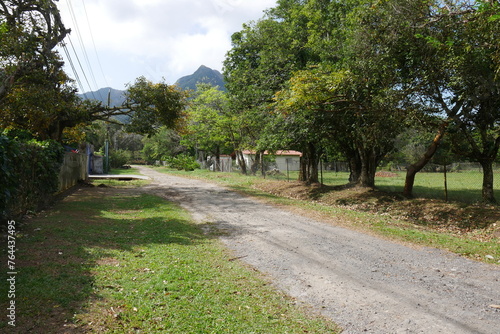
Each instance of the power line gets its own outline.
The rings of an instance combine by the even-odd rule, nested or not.
[[[90,62],[83,40],[79,26],[78,21],[76,17],[72,3],[68,0],[67,1],[68,6],[70,14],[74,25],[77,37],[85,61],[87,66],[90,77],[93,81],[94,87],[98,87]],[[84,75],[89,85],[90,90],[93,91],[92,87],[89,83],[87,76],[84,71]],[[76,53],[76,51],[73,45],[73,49]],[[80,66],[82,68],[82,72],[83,70],[82,66],[80,65]]]
[[[90,91],[92,92],[93,98],[97,100],[95,96],[94,91],[98,91],[101,100],[104,100],[99,89],[86,48],[84,42],[75,12],[72,3],[68,0],[67,0],[67,4],[68,8],[75,30],[76,34],[79,44],[81,52],[87,68],[86,71],[83,66],[74,44],[70,36],[68,36],[69,41],[74,54],[76,58],[82,73],[88,86]],[[74,66],[74,62],[71,60],[69,61],[73,63],[72,67],[75,72],[77,68]],[[89,81],[89,76],[95,88],[93,89]],[[92,35],[91,29],[89,24],[89,29]],[[76,72],[74,76],[79,76]],[[86,13],[87,21],[88,23],[88,17]],[[85,89],[81,88],[83,93]],[[101,69],[102,72],[102,66]]]
[[[109,87],[109,85],[108,83],[105,75],[103,69],[97,49],[95,42],[95,41],[90,23],[86,7],[84,0],[82,0],[82,2],[86,18],[86,19],[90,34],[96,56],[97,61],[101,72],[101,74],[105,82],[107,87]]]
[[[76,79],[77,83],[82,91],[82,93],[87,100],[86,92],[85,94],[84,89],[81,81],[77,71],[74,65],[73,61],[71,57],[68,49],[66,43],[62,43],[63,50],[64,50],[68,61],[70,65],[75,76],[75,81]]]
[[[85,79],[85,80],[89,87],[91,87],[88,78],[80,60],[77,53],[76,52],[74,45],[70,36],[68,34],[68,38],[70,42],[71,47],[76,57],[78,63]],[[97,100],[97,99],[94,93],[91,88],[93,98]]]

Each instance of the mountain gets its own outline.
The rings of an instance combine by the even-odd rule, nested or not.
[[[177,80],[176,84],[182,89],[196,90],[196,84],[201,83],[207,83],[218,87],[225,92],[225,83],[222,75],[219,71],[211,69],[203,65],[191,75],[185,76]],[[111,107],[121,106],[125,101],[125,90],[119,90],[108,87],[106,88],[102,88],[96,91],[78,95],[83,99],[88,99],[100,101],[104,105],[108,105],[108,97]]]
[[[97,91],[93,92],[88,92],[84,94],[80,94],[79,96],[84,99],[90,99],[100,101],[104,105],[108,105],[108,98],[110,107],[122,106],[125,101],[125,94],[124,96],[125,91],[113,89],[109,87],[106,88],[102,88]]]
[[[225,91],[225,84],[223,76],[219,71],[211,69],[203,65],[191,75],[185,76],[179,79],[176,83],[179,87],[183,89],[196,90],[196,85],[199,83],[207,83],[220,88],[218,89]]]

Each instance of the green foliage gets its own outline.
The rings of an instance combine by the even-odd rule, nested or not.
[[[205,84],[200,84],[198,88],[196,96],[191,102],[187,112],[188,117],[186,131],[182,143],[189,147],[204,151],[216,155],[221,153],[221,151],[227,151],[231,152],[237,144],[238,134],[233,120],[233,116],[229,108],[229,102],[226,93],[220,90],[216,87]]]
[[[111,168],[119,168],[125,165],[131,161],[133,157],[131,152],[127,150],[111,150],[110,155],[110,162]]]
[[[194,171],[196,169],[200,168],[200,167],[197,161],[193,157],[183,154],[173,157],[169,157],[165,159],[170,167],[173,168],[180,170],[190,171]]]
[[[89,115],[87,107],[76,95],[76,91],[71,80],[61,69],[61,65],[55,61],[51,66],[51,75],[47,74],[45,70],[34,70],[26,74],[15,83],[0,103],[0,127],[28,130],[35,136],[43,140],[50,139],[61,141],[64,128],[78,125],[89,121]]]
[[[458,128],[465,140],[456,142],[463,148],[461,153],[472,161],[480,162],[484,170],[483,191],[483,199],[488,202],[494,202],[492,164],[497,157],[500,144],[499,128],[500,110],[500,82],[498,78],[500,71],[500,45],[498,41],[500,26],[496,21],[496,17],[500,12],[500,7],[497,1],[475,1],[471,3],[466,1],[457,1],[443,7],[439,0],[426,3],[431,14],[415,16],[414,28],[406,29],[412,31],[415,37],[406,34],[404,41],[405,49],[396,50],[406,60],[402,63],[406,66],[409,79],[415,86],[415,92],[419,99],[425,99],[428,105],[440,111],[453,121],[452,127]],[[464,141],[469,145],[463,146]]]
[[[40,206],[44,205],[58,189],[58,177],[61,165],[64,155],[64,150],[61,145],[53,141],[43,141],[14,139],[4,135],[0,135],[0,214],[2,217],[12,217],[21,215],[30,210],[35,210]]]
[[[148,163],[153,163],[156,161],[162,160],[164,157],[173,156],[185,151],[186,149],[180,142],[181,138],[175,130],[169,129],[166,127],[161,127],[156,134],[149,137],[144,137],[143,142],[144,146],[142,151],[143,157]]]
[[[187,93],[172,85],[169,85],[164,82],[154,83],[143,77],[139,77],[134,84],[129,86],[126,95],[126,106],[133,111],[128,129],[129,132],[133,132],[150,135],[153,135],[161,125],[171,128],[176,127],[183,114],[186,103]]]

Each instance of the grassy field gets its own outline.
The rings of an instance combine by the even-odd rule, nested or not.
[[[460,201],[466,203],[473,203],[481,200],[482,183],[483,174],[477,171],[464,171],[456,173],[447,173],[448,200],[453,201]],[[445,199],[444,173],[418,173],[415,180],[414,191],[414,195],[417,197],[441,199]],[[392,172],[398,176],[390,177],[376,177],[376,185],[380,190],[397,193],[402,193],[404,188],[406,172]],[[323,173],[323,184],[331,186],[336,186],[348,183],[349,173],[345,172],[337,172],[327,171]],[[497,172],[494,185],[496,198],[500,200],[500,173]],[[282,174],[277,176],[268,176],[269,179],[284,180],[288,179],[287,175]],[[298,172],[290,172],[290,180],[294,180],[298,179]]]
[[[177,206],[158,197],[138,194],[132,190],[93,187],[81,189],[48,211],[17,226],[16,281],[16,328],[8,327],[5,316],[0,319],[0,332],[17,333],[250,333],[337,333],[335,325],[320,317],[313,316],[293,300],[272,288],[267,280],[232,257],[212,233],[202,226],[194,224],[187,213]],[[1,302],[0,307],[5,313],[8,306],[7,287],[5,283],[0,285]],[[0,279],[6,282],[6,270],[1,270]],[[6,252],[2,251],[2,263],[6,263]]]

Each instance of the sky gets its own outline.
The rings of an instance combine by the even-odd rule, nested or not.
[[[127,84],[133,84],[138,77],[143,76],[156,83],[163,80],[172,85],[181,77],[192,74],[202,65],[221,71],[226,53],[231,49],[231,34],[241,30],[243,24],[263,17],[265,10],[276,6],[276,0],[59,0],[57,3],[65,26],[73,31],[65,40],[69,56],[78,74],[75,75],[65,51],[61,47],[60,52],[66,63],[65,71],[73,78],[79,77],[84,92],[93,91],[107,87],[123,90]],[[82,88],[78,85],[80,92]]]

